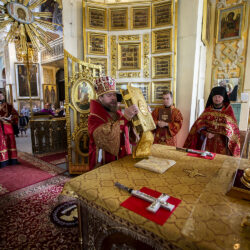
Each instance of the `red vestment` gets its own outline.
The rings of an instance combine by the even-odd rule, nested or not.
[[[163,106],[159,108],[155,108],[153,112],[152,111],[152,116],[154,120],[157,127],[155,131],[154,145],[155,144],[161,144],[173,146],[176,146],[177,141],[176,140],[176,136],[179,131],[181,128],[183,122],[183,118],[181,112],[176,108],[173,105],[170,107],[171,111],[171,122],[168,123],[168,127],[160,128],[157,124],[159,120],[159,110],[161,109],[165,109],[165,108],[164,104]]]
[[[90,100],[90,114],[88,120],[88,130],[90,139],[89,144],[89,166],[91,170],[96,166],[98,162],[99,150],[102,149],[102,160],[101,165],[109,163],[125,156],[131,153],[129,142],[128,121],[119,110],[116,113],[117,119],[114,120],[105,109],[99,102],[95,100]]]
[[[240,135],[239,130],[235,116],[232,108],[230,104],[226,104],[221,110],[216,110],[211,106],[207,107],[204,111],[196,121],[192,127],[186,140],[184,146],[186,148],[201,150],[202,148],[208,151],[221,154],[231,155],[236,157],[240,157]],[[206,137],[207,133],[211,133],[215,135],[213,138],[209,139]]]
[[[11,120],[9,121],[2,119],[0,121],[0,167],[3,167],[9,165],[16,164],[17,162],[17,154],[15,137],[12,125],[17,125],[18,123],[18,114],[11,104],[7,104],[6,102],[2,104],[0,104],[0,117],[3,118],[8,118],[11,114]]]

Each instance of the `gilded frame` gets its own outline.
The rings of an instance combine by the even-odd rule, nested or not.
[[[109,11],[109,29],[112,30],[127,30],[128,28],[128,8],[110,8]]]
[[[30,97],[29,92],[27,69],[27,65],[22,63],[15,63],[15,68],[16,86],[16,90],[17,98],[20,99],[29,99]],[[40,98],[40,94],[39,87],[40,86],[39,82],[39,76],[40,78],[39,71],[39,65],[38,63],[34,63],[29,65],[30,78],[31,96],[32,99],[38,99]],[[36,70],[34,72],[34,68],[35,66]]]
[[[107,55],[107,34],[101,33],[92,32],[88,32],[88,54],[99,55]]]
[[[128,70],[141,69],[141,43],[139,42],[135,43],[119,43],[118,46],[118,70]]]
[[[202,29],[202,40],[205,46],[209,46],[208,45],[210,41],[210,31],[211,13],[211,4],[209,0],[204,0],[203,5],[203,12]]]
[[[152,13],[152,28],[156,28],[165,26],[169,26],[173,24],[173,6],[172,1],[168,1],[170,2],[163,3],[153,4]]]
[[[152,78],[171,78],[172,76],[172,56],[170,55],[165,55],[161,56],[156,56],[152,57]],[[165,66],[164,64],[165,62]]]
[[[90,64],[101,65],[102,69],[102,73],[103,75],[107,75],[108,74],[107,69],[107,58],[97,57],[88,57],[87,60],[87,62],[92,63]]]
[[[144,6],[142,7],[132,7],[131,10],[131,29],[145,29],[150,28],[151,21],[151,17],[150,6]]]
[[[171,52],[172,50],[172,29],[170,28],[161,30],[153,31],[152,34],[152,53],[156,53]],[[162,46],[164,48],[158,48]]]
[[[82,78],[78,78],[74,83],[71,93],[71,100],[74,107],[77,111],[84,114],[89,113],[90,104],[90,100],[93,99],[95,99],[95,92],[94,88],[88,79]],[[84,82],[85,84],[85,85],[83,84]]]
[[[225,42],[225,41],[241,39],[243,27],[244,13],[244,4],[240,4],[235,6],[228,8],[219,9],[217,15],[217,24],[216,41],[219,42]],[[230,19],[232,20],[227,20]]]
[[[172,91],[172,81],[170,80],[166,81],[158,81],[152,82],[152,103],[162,103],[162,95],[164,91]],[[174,100],[174,97],[173,98]]]
[[[151,82],[133,82],[129,84],[130,86],[140,88],[145,99],[147,103],[150,103],[151,99]]]
[[[51,84],[56,85],[56,69],[55,67],[47,66],[42,66],[43,72],[43,84]]]
[[[57,103],[57,99],[58,101],[57,94],[57,86],[52,84],[44,84],[42,85],[43,87],[43,102],[44,104],[49,103],[52,105],[58,104]]]
[[[20,112],[24,105],[28,105],[27,106],[30,111],[30,102],[32,102],[32,111],[33,113],[33,109],[35,108],[35,106],[39,109],[36,111],[41,110],[41,100],[39,99],[34,99],[30,100],[26,99],[19,99],[18,102],[18,112],[20,115]]]
[[[94,29],[103,30],[107,30],[107,9],[103,8],[98,8],[90,6],[88,6],[87,11],[87,28]],[[95,21],[94,19],[95,17]],[[94,22],[91,22],[92,21]]]
[[[12,104],[13,104],[13,97],[12,88],[12,84],[6,84],[5,90],[6,102]]]

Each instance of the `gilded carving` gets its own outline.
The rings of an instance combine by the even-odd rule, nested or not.
[[[119,78],[140,78],[140,72],[119,72]]]
[[[16,57],[18,62],[26,62],[27,60],[27,54],[26,52],[24,53],[21,46],[20,47],[20,42],[15,42],[16,53]],[[28,60],[31,64],[31,62],[36,63],[38,62],[38,53],[37,49],[33,48],[30,44],[28,47]]]
[[[144,47],[143,52],[143,72],[144,78],[148,78],[150,77],[149,66],[149,34],[144,34],[143,37],[143,49]]]
[[[117,57],[116,54],[117,56],[117,51],[116,36],[111,36],[111,76],[114,78],[116,78],[116,72],[117,68],[116,61]]]
[[[119,35],[118,38],[119,41],[133,41],[140,40],[140,36],[138,35]]]

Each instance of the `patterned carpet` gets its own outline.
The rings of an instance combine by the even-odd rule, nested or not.
[[[20,163],[20,165],[13,165],[4,167],[0,169],[0,195],[5,195],[10,192],[32,185],[39,182],[53,177],[54,176],[64,173],[66,170],[44,161],[27,153],[22,152],[18,152],[18,160]]]
[[[67,158],[67,152],[65,151],[61,152],[53,153],[46,153],[37,155],[35,156],[42,160],[51,164],[56,165],[63,163],[66,163],[67,159],[66,156]]]
[[[69,228],[56,226],[50,219],[50,214],[57,205],[63,202],[73,200],[67,197],[59,195],[62,189],[64,184],[68,179],[67,177],[59,175],[28,187],[12,192],[1,197],[0,208],[0,249],[56,249],[79,249],[78,240],[78,227]]]

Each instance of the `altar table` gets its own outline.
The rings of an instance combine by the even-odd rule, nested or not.
[[[152,151],[153,156],[171,159],[176,161],[175,165],[162,174],[151,172],[133,166],[138,161],[129,156],[103,166],[73,179],[65,184],[62,193],[79,199],[81,221],[80,226],[84,249],[128,249],[132,245],[134,249],[250,249],[250,226],[241,227],[241,223],[243,219],[250,215],[250,202],[230,197],[226,195],[235,172],[239,168],[244,169],[250,166],[250,160],[242,159],[217,154],[214,160],[209,160],[187,156],[185,152],[176,151],[174,147],[153,144]],[[119,205],[131,195],[114,186],[115,181],[138,190],[144,186],[183,200],[163,226],[157,224]],[[186,170],[197,170],[202,176],[191,177]]]

